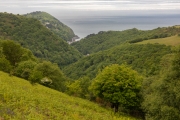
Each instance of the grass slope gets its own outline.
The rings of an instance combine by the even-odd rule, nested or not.
[[[176,46],[180,45],[180,36],[176,35],[177,36],[173,36],[165,38],[153,39],[148,40],[136,43],[139,44],[146,44],[151,43],[152,44],[156,43],[163,44],[167,45]]]
[[[11,77],[7,74],[0,71],[0,86],[1,84],[0,91],[0,120],[9,120],[7,119],[16,120],[133,120],[133,118],[122,116],[117,117],[113,115],[111,111],[105,109],[89,101],[78,98],[72,97],[54,90],[44,87],[40,85],[36,85],[32,86],[28,81],[15,77]]]

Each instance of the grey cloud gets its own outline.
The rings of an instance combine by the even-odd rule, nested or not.
[[[64,11],[107,11],[111,10],[112,11],[129,10],[127,11],[136,10],[180,10],[180,0],[170,0],[172,1],[166,0],[77,0],[30,0],[0,0],[0,10],[1,12],[5,11],[9,11],[16,12],[16,11],[20,13],[26,12],[31,10],[36,11],[40,10],[51,11],[55,10]]]

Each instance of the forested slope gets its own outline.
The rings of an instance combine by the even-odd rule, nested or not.
[[[34,12],[23,15],[29,18],[35,18],[39,20],[40,22],[41,20],[41,23],[49,29],[59,37],[63,39],[63,40],[70,41],[71,41],[72,38],[76,36],[75,35],[72,29],[66,25],[61,22],[57,19],[51,15],[45,12],[37,11],[38,12]]]
[[[89,35],[85,38],[80,41],[70,44],[79,50],[79,51],[85,55],[93,53],[100,51],[109,49],[115,46],[119,45],[124,42],[127,42],[134,43],[150,39],[154,39],[163,38],[179,34],[180,32],[180,28],[175,26],[171,26],[173,27],[167,27],[157,28],[152,30],[148,30],[144,31],[145,30],[139,30],[135,28],[127,30],[121,31],[110,31],[104,32],[102,31],[97,34],[93,34]]]
[[[36,19],[32,18],[27,18],[23,16],[10,14],[6,13],[0,13],[0,37],[3,39],[10,39],[15,41],[21,44],[22,46],[27,48],[31,50],[35,56],[36,56],[43,59],[49,60],[52,62],[58,63],[59,66],[62,66],[67,65],[76,61],[80,58],[81,58],[81,54],[75,49],[68,44],[63,40],[51,32],[51,31],[41,24],[41,22]]]
[[[157,74],[160,68],[159,63],[162,57],[167,54],[171,53],[171,48],[172,47],[158,44],[146,44],[142,45],[136,44],[132,44],[126,43],[128,44],[123,44],[112,48],[108,50],[103,51],[87,56],[72,64],[64,68],[63,70],[66,75],[74,79],[77,79],[83,76],[87,76],[91,78],[94,78],[98,72],[98,70],[102,70],[105,67],[112,64],[119,64],[126,63],[131,66],[135,70],[139,72],[144,75],[149,76]]]

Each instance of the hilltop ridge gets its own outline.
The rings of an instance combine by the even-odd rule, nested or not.
[[[28,13],[24,15],[25,17],[38,19],[41,23],[54,33],[59,37],[66,41],[71,41],[73,37],[75,37],[76,36],[71,28],[66,25],[60,21],[59,20],[48,13],[41,11],[38,11],[34,12]]]
[[[91,34],[86,37],[83,39],[81,39],[81,40],[71,44],[74,47],[78,50],[83,54],[85,55],[95,53],[101,51],[106,50],[119,45],[126,42],[133,43],[144,41],[151,39],[155,39],[164,38],[180,34],[180,28],[176,26],[172,26],[170,27],[163,27],[161,28],[159,27],[155,29],[151,30],[139,30],[135,28],[130,29],[121,31],[101,31],[97,34]]]
[[[34,18],[28,18],[24,16],[19,15],[15,15],[7,13],[0,13],[0,25],[2,26],[0,29],[0,38],[6,40],[4,39],[9,39],[17,42],[22,45],[22,46],[31,50],[32,52],[36,57],[51,61],[51,62],[56,63],[60,66],[62,67],[63,66],[74,62],[83,56],[73,47],[72,47],[65,41],[53,33],[51,31],[41,24],[41,22]]]

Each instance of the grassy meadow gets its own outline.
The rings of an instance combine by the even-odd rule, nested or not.
[[[176,46],[180,45],[180,36],[176,35],[177,36],[166,37],[168,38],[163,38],[155,39],[145,40],[141,42],[136,43],[138,44],[148,44],[148,43],[152,44],[156,43],[163,44],[167,45]]]
[[[89,101],[74,97],[69,96],[60,92],[53,90],[37,84],[38,85],[31,85],[28,81],[15,77],[0,71],[0,120],[135,120],[135,118],[133,118],[126,116],[114,115],[114,113],[110,110],[108,110],[96,104]]]

